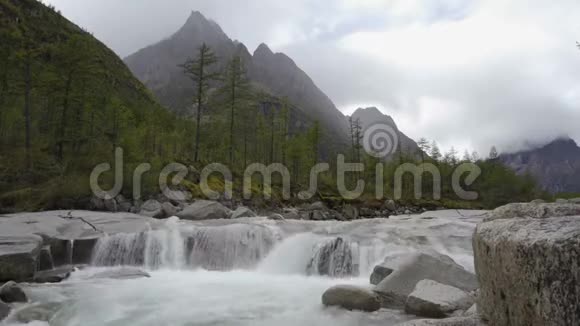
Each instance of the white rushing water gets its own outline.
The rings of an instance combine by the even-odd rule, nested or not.
[[[31,285],[25,289],[34,304],[23,306],[12,315],[10,323],[16,325],[18,318],[31,314],[42,315],[43,311],[57,311],[48,323],[36,323],[45,326],[78,326],[212,325],[393,325],[411,318],[399,312],[384,309],[374,313],[352,312],[321,306],[321,294],[335,284],[351,284],[369,286],[369,276],[374,266],[388,256],[418,250],[433,250],[450,256],[469,270],[473,270],[471,236],[478,218],[479,212],[445,212],[427,213],[417,216],[343,222],[273,221],[260,218],[226,221],[184,222],[174,218],[167,220],[163,229],[137,234],[118,234],[101,239],[93,252],[93,266],[74,273],[71,278],[60,284],[50,285]],[[127,265],[139,267],[151,273],[151,278],[129,279],[124,280],[95,277],[104,271],[113,271]]]

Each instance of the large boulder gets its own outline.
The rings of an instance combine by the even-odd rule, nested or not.
[[[7,303],[24,303],[28,301],[27,297],[25,293],[19,285],[12,281],[6,283],[0,287],[0,301]]]
[[[372,273],[370,277],[370,284],[377,285],[397,269],[403,264],[407,262],[410,258],[414,257],[417,253],[399,253],[391,255],[384,258],[383,262],[375,266]],[[455,261],[450,257],[431,250],[421,250],[420,252],[424,254],[429,255],[448,263],[456,265]]]
[[[350,242],[339,237],[325,242],[314,248],[314,253],[307,266],[307,274],[312,275],[321,275],[333,277],[341,277],[352,276],[358,274],[358,266],[355,266],[353,259],[353,255]]]
[[[396,269],[387,277],[376,286],[375,291],[380,295],[383,300],[383,306],[390,308],[399,308],[403,307],[409,294],[413,292],[418,282],[427,279],[455,287],[468,292],[472,291],[478,288],[477,279],[475,275],[454,262],[448,256],[429,254],[424,252],[408,253],[401,257],[393,264]]]
[[[357,310],[369,312],[373,312],[379,310],[381,306],[379,297],[374,293],[367,289],[350,285],[339,285],[331,288],[324,292],[322,299],[322,303],[326,306],[335,306],[350,310]]]
[[[40,236],[32,235],[24,236],[0,236],[0,282],[6,282],[11,280],[18,281],[24,281],[32,278],[37,268],[37,264],[43,240]]]
[[[144,216],[156,218],[163,218],[164,216],[164,211],[162,205],[156,200],[151,199],[145,202],[141,207],[139,214]]]
[[[73,266],[64,266],[51,270],[49,270],[38,272],[34,275],[33,281],[36,283],[59,283],[66,279],[70,277],[71,273],[75,270]]]
[[[568,204],[521,204],[506,206],[493,211],[495,219],[479,224],[475,232],[473,242],[476,270],[481,287],[477,308],[483,319],[488,321],[493,325],[580,325],[580,216],[564,216],[568,214],[577,215],[579,206]]]
[[[128,279],[151,278],[150,274],[140,269],[131,267],[121,267],[123,268],[112,269],[106,270],[95,274],[90,277],[92,279],[111,279],[124,280]]]
[[[256,217],[257,215],[255,212],[250,209],[246,207],[241,206],[239,207],[231,213],[231,219],[245,218]]]
[[[203,200],[199,200],[188,206],[180,212],[175,215],[181,219],[190,220],[201,220],[222,219],[226,219],[230,217],[231,211],[226,207],[219,202]]]
[[[408,296],[405,307],[406,312],[420,317],[435,318],[441,318],[450,317],[453,312],[460,310],[464,311],[474,304],[474,298],[464,291],[454,287],[438,283],[431,280],[422,280],[416,286],[413,292]]]
[[[498,208],[491,212],[490,216],[485,220],[488,221],[500,219],[523,218],[545,218],[569,216],[580,216],[580,205],[578,204],[570,203],[566,201],[565,203],[513,203]]]

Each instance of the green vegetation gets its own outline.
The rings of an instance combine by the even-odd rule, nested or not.
[[[89,176],[96,164],[113,161],[115,147],[124,149],[124,194],[131,198],[132,171],[141,163],[150,163],[153,169],[145,175],[142,193],[146,196],[158,194],[156,175],[167,163],[178,162],[191,167],[192,172],[181,186],[197,197],[203,196],[198,184],[199,172],[206,163],[221,162],[228,165],[234,174],[234,185],[238,198],[241,191],[241,176],[248,165],[254,163],[284,163],[292,174],[292,195],[308,188],[311,167],[322,161],[330,162],[330,170],[319,175],[319,189],[316,198],[340,201],[336,183],[336,154],[323,150],[325,132],[318,122],[297,124],[292,103],[265,93],[246,80],[243,58],[232,57],[226,72],[215,71],[216,57],[208,46],[203,45],[190,61],[183,63],[184,73],[191,77],[196,96],[191,99],[191,113],[178,116],[161,107],[114,53],[88,33],[69,22],[52,9],[34,0],[0,0],[0,133],[0,211],[85,208],[90,197]],[[422,188],[424,196],[418,200],[414,198],[413,178],[408,174],[403,178],[402,201],[427,207],[490,208],[512,201],[527,201],[541,196],[531,178],[518,176],[495,160],[481,161],[468,153],[463,161],[457,160],[455,151],[442,155],[436,145],[421,139],[422,151],[408,157],[402,152],[396,159],[386,163],[364,153],[360,144],[362,140],[360,124],[351,120],[352,148],[343,148],[349,162],[365,162],[365,170],[347,177],[349,189],[353,189],[358,178],[365,179],[367,186],[361,201],[375,204],[376,165],[383,165],[383,185],[386,197],[393,198],[395,170],[402,163],[432,163],[440,169],[442,176],[442,199],[432,198],[433,180],[425,176]],[[461,201],[451,189],[451,176],[456,167],[466,161],[475,161],[483,171],[482,175],[469,189],[480,193],[476,201]],[[281,180],[275,178],[272,189],[265,189],[257,176],[251,192],[258,195],[267,190],[275,201],[281,201]],[[214,190],[224,191],[225,181],[214,175],[209,184]],[[112,175],[108,175],[103,187],[113,184]]]

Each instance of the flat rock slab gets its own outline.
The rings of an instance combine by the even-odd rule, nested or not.
[[[485,324],[479,319],[475,317],[452,317],[454,318],[440,319],[428,319],[414,320],[399,324],[395,326],[485,326]]]
[[[476,230],[473,241],[477,274],[481,286],[477,309],[483,319],[494,325],[526,326],[531,325],[580,325],[580,216],[557,217],[551,218],[539,215],[535,218],[526,218],[498,219],[480,224]]]
[[[0,235],[0,282],[15,281],[23,281],[32,278],[36,270],[38,257],[43,243],[42,237],[31,234],[18,236],[19,235],[6,236]],[[0,224],[0,229],[3,227]]]
[[[453,312],[460,310],[465,310],[474,304],[474,298],[466,292],[454,287],[442,284],[429,280],[424,280],[419,282],[412,293],[408,296],[405,308],[406,313],[417,315],[421,317],[436,318],[450,317]]]

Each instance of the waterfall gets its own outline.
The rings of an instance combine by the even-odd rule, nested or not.
[[[250,269],[257,265],[269,252],[277,241],[276,233],[266,226],[247,224],[234,224],[223,226],[190,226],[186,228],[180,229],[177,218],[168,220],[164,229],[155,230],[134,234],[117,234],[103,237],[98,242],[93,250],[92,265],[99,266],[143,266],[153,270],[164,268],[176,269],[191,268],[201,268],[209,270],[215,270]]]
[[[266,226],[245,224],[233,224],[229,225],[216,227],[199,227],[194,229],[188,238],[189,265],[210,270],[218,270],[249,269],[254,267],[268,254],[277,241],[277,238],[274,231]]]
[[[359,272],[358,263],[358,245],[342,238],[339,237],[319,243],[314,249],[314,253],[306,269],[308,275],[323,275],[333,277],[357,276]]]

